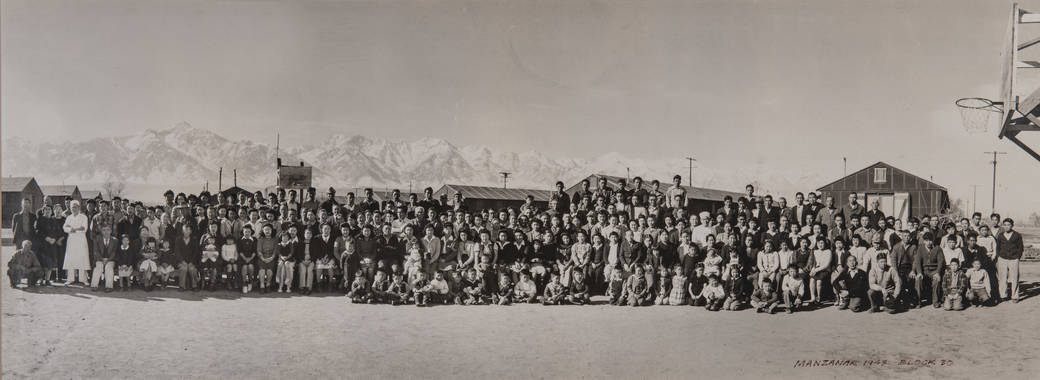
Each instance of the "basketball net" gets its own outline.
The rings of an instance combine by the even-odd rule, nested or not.
[[[1000,106],[987,99],[981,98],[962,98],[955,102],[959,110],[964,128],[968,134],[979,134],[987,132],[992,124],[998,123],[1002,110]]]

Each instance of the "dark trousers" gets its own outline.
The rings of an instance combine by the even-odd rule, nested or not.
[[[28,287],[35,287],[42,277],[43,273],[41,269],[33,268],[11,267],[8,271],[8,275],[10,280],[11,286],[14,287],[24,278],[28,280]]]
[[[886,297],[882,296],[882,292],[871,289],[868,292],[868,296],[872,309],[877,309],[883,306],[890,312],[892,312],[896,310],[899,304],[899,295],[890,294]]]

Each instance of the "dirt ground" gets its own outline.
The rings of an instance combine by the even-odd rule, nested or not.
[[[687,306],[625,307],[603,306],[447,306],[419,308],[413,306],[351,305],[341,296],[240,295],[229,292],[180,293],[176,291],[96,293],[79,287],[55,287],[33,292],[11,289],[5,284],[2,291],[2,374],[4,378],[335,378],[685,378],[694,377],[721,378],[1035,378],[1040,371],[1040,325],[1036,316],[1040,311],[1040,262],[1023,265],[1024,292],[1030,297],[1021,303],[949,313],[929,307],[895,315],[842,312],[831,308],[785,315],[757,314],[751,311],[713,312]],[[796,367],[801,360],[856,361],[856,366]],[[4,246],[3,264],[12,251]],[[903,360],[935,363],[898,364]],[[870,360],[887,361],[872,366]]]

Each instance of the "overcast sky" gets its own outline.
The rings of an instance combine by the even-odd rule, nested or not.
[[[971,183],[980,185],[979,199],[988,199],[991,172],[982,151],[1002,149],[1000,197],[1013,204],[1040,211],[1040,165],[1006,140],[966,135],[951,101],[961,96],[995,96],[1000,71],[1000,50],[1011,2],[951,1],[500,1],[23,1],[2,1],[2,135],[54,139],[81,139],[171,127],[183,120],[231,138],[271,142],[280,130],[285,144],[317,143],[333,133],[358,134],[404,140],[425,136],[443,137],[459,145],[479,144],[510,151],[538,150],[558,156],[593,156],[612,151],[650,159],[696,155],[701,165],[738,169],[743,165],[793,166],[841,176],[841,157],[848,157],[850,172],[880,160],[948,186],[953,197],[971,198]],[[1040,10],[1040,0],[1022,5]]]

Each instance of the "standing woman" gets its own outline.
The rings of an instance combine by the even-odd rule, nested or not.
[[[57,259],[59,255],[59,240],[62,234],[61,227],[55,224],[61,219],[53,218],[51,206],[45,206],[41,209],[41,213],[36,220],[35,236],[39,239],[39,248],[36,253],[39,261],[44,271],[43,279],[46,285],[50,285],[52,276],[58,263]]]
[[[810,302],[819,304],[821,296],[822,285],[829,280],[830,276],[831,265],[833,260],[833,252],[829,249],[827,239],[819,235],[816,247],[811,258],[810,273],[810,288],[811,298]]]
[[[90,268],[90,260],[86,237],[87,223],[88,223],[86,215],[81,212],[81,207],[79,201],[72,201],[71,206],[72,214],[67,217],[63,226],[63,230],[68,236],[63,267],[67,272],[67,277],[66,286],[74,282],[74,274],[79,277],[81,282],[87,283],[87,272]]]

